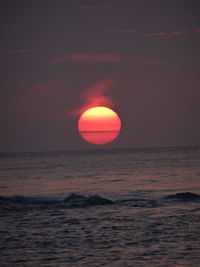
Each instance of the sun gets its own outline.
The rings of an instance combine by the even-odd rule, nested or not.
[[[116,112],[111,109],[107,107],[101,106],[96,106],[85,111],[80,117],[78,123],[78,130],[82,138],[88,142],[93,144],[100,145],[106,144],[112,142],[118,135],[121,129],[121,122],[120,118]]]

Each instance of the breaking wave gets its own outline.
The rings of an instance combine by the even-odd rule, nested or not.
[[[95,206],[106,205],[111,204],[114,202],[110,200],[97,195],[88,196],[88,197],[84,196],[73,193],[63,199],[58,199],[39,197],[28,197],[16,195],[17,196],[12,196],[8,197],[0,196],[0,207],[3,208],[12,208],[16,207],[17,208],[29,206],[40,206],[47,207],[60,206],[68,208],[76,208]]]
[[[85,208],[95,206],[113,205],[111,204],[129,206],[135,208],[139,207],[150,208],[155,208],[162,205],[167,204],[169,200],[172,201],[190,202],[195,201],[200,201],[200,195],[194,193],[188,192],[182,192],[171,195],[168,195],[163,198],[159,199],[150,199],[134,198],[124,199],[113,201],[109,199],[101,197],[102,196],[96,195],[86,196],[74,193],[72,193],[63,199],[42,197],[28,197],[17,195],[5,197],[6,196],[0,196],[0,208],[5,210],[22,209],[28,207],[51,208],[51,207],[62,208]]]
[[[194,193],[188,192],[180,192],[182,193],[178,193],[171,195],[166,196],[165,199],[175,200],[180,201],[200,201],[200,195]]]

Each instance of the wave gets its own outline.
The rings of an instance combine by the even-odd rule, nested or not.
[[[120,204],[126,204],[132,207],[139,207],[143,208],[141,207],[148,208],[154,208],[160,206],[161,204],[158,200],[150,199],[133,198],[128,198],[130,199],[119,200],[115,203]]]
[[[178,193],[171,195],[166,196],[165,199],[175,200],[180,201],[200,201],[200,195],[194,193],[188,192],[180,192],[182,193]]]
[[[28,197],[17,195],[8,197],[2,196],[0,196],[0,207],[3,208],[12,208],[16,207],[17,208],[29,206],[39,206],[48,207],[59,206],[68,208],[83,207],[97,206],[104,205],[113,204],[114,202],[110,200],[97,195],[92,195],[87,197],[85,196],[73,193],[63,199],[46,198],[42,197]]]
[[[58,200],[54,199],[47,198],[43,197],[27,197],[19,195],[13,195],[15,196],[3,197],[5,196],[0,196],[0,203],[8,203],[25,204],[32,204],[36,205],[55,204],[59,202]]]
[[[113,201],[109,199],[101,197],[102,196],[96,195],[86,196],[74,193],[72,193],[66,197],[62,199],[55,198],[35,197],[28,197],[17,195],[5,197],[6,196],[0,196],[0,208],[4,210],[20,210],[24,208],[36,207],[43,208],[49,208],[53,207],[60,208],[85,208],[95,206],[113,205],[111,204],[119,205],[123,205],[138,208],[155,208],[167,204],[169,200],[172,201],[177,201],[192,202],[200,201],[200,195],[194,193],[188,192],[177,193],[172,195],[168,195],[160,199],[152,199],[134,198],[124,199]]]
[[[114,202],[110,200],[97,195],[94,195],[87,197],[80,195],[78,195],[74,193],[73,193],[67,197],[63,200],[63,202],[71,207],[87,207],[91,206],[104,205],[113,204]]]

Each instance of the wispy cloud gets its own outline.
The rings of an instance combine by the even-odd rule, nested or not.
[[[106,79],[108,80],[103,80],[93,85],[85,90],[84,93],[82,93],[80,97],[83,99],[83,103],[81,107],[72,111],[69,115],[72,116],[77,116],[79,115],[87,109],[96,106],[103,106],[112,107],[116,104],[111,99],[109,96],[109,93],[111,89],[116,82],[116,80],[112,80],[111,78],[110,80]]]
[[[88,10],[92,9],[101,8],[103,9],[104,8],[119,7],[123,5],[123,2],[121,1],[113,0],[115,1],[111,0],[88,0],[87,2],[82,5],[81,5],[80,9],[83,10]]]
[[[27,90],[25,94],[21,96],[17,97],[17,98],[13,106],[14,106],[15,110],[15,114],[17,114],[24,117],[32,118],[36,116],[39,116],[40,118],[45,117],[55,117],[59,118],[59,114],[61,113],[62,107],[62,99],[64,99],[62,89],[62,81],[58,79],[37,83]]]
[[[97,64],[115,62],[120,62],[121,60],[121,59],[120,55],[115,54],[111,54],[107,53],[106,54],[90,53],[80,53],[76,54],[65,54],[54,58],[52,61],[53,64],[57,64],[63,62],[72,62],[86,64]]]
[[[174,37],[179,36],[185,34],[189,32],[188,30],[183,30],[181,31],[165,32],[159,32],[149,33],[145,35],[148,37]]]
[[[58,64],[64,62],[76,63],[81,64],[90,64],[90,65],[94,64],[109,63],[116,62],[120,63],[118,68],[125,69],[144,69],[166,65],[165,61],[161,59],[135,59],[129,56],[122,55],[116,54],[105,54],[90,53],[86,54],[65,54],[55,58],[52,61],[53,64]]]
[[[166,61],[159,59],[151,59],[149,60],[130,60],[121,65],[122,70],[129,70],[133,69],[138,70],[150,69],[158,67],[162,67],[167,65]]]
[[[196,32],[200,33],[200,28],[198,28],[197,27]]]
[[[185,34],[189,32],[188,30],[184,30],[182,31],[174,31],[169,33],[168,35],[171,36],[179,36]]]
[[[20,96],[13,100],[13,113],[18,116],[33,119],[38,118],[36,119],[47,121],[60,121],[79,116],[83,112],[87,109],[91,107],[97,106],[101,106],[114,107],[115,105],[114,101],[110,98],[110,92],[115,83],[117,82],[116,79],[108,79],[102,80],[88,87],[82,89],[78,95],[75,93],[74,95],[70,93],[65,88],[70,85],[68,83],[65,79],[59,78],[38,83],[29,88],[24,95]],[[79,103],[78,108],[75,107],[75,103]]]
[[[122,33],[135,33],[136,31],[137,30],[133,28],[131,29],[122,29],[117,31],[117,32]]]
[[[79,8],[82,10],[88,10],[92,8],[92,6],[90,5],[84,5]]]
[[[17,54],[32,53],[33,51],[33,49],[27,49],[29,48],[25,49],[12,49],[0,50],[0,53],[3,54]]]
[[[138,60],[132,61],[136,64],[141,64],[156,65],[166,65],[166,62],[164,60],[152,59],[154,60],[150,59],[152,60]]]
[[[104,32],[107,33],[115,33],[113,34],[117,33],[115,34],[122,33],[136,33],[137,32],[135,28],[128,28],[126,29],[118,29],[108,30]]]
[[[146,34],[146,36],[151,37],[157,36],[162,37],[167,35],[167,33],[165,32],[158,32],[154,33],[150,33]]]

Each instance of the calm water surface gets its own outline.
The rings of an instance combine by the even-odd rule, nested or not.
[[[139,149],[104,150],[89,151],[0,154],[0,160],[0,266],[200,266],[200,147],[183,147],[181,148]]]

